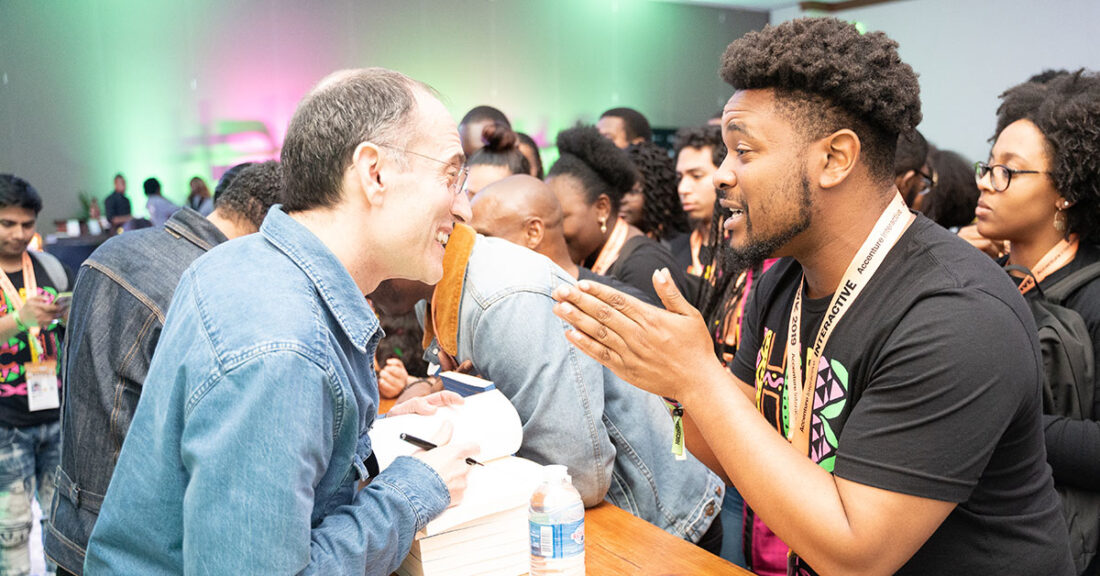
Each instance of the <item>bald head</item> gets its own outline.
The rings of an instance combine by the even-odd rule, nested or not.
[[[502,238],[535,250],[544,234],[543,229],[560,229],[562,218],[562,210],[555,195],[544,182],[526,174],[518,174],[506,178],[488,186],[478,193],[471,202],[474,214],[471,224],[480,234]],[[538,220],[537,238],[532,236],[532,224]]]

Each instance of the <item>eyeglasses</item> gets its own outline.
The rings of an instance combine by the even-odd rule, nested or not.
[[[1013,176],[1021,174],[1050,174],[1046,171],[1028,170],[1022,170],[1012,169],[1000,164],[992,165],[979,161],[974,164],[976,182],[980,182],[987,174],[991,175],[990,180],[990,184],[993,190],[997,192],[1002,192],[1007,189]]]
[[[469,174],[469,167],[463,164],[452,182],[448,185],[448,189],[452,194],[457,195],[465,192],[467,179]],[[453,167],[452,163],[419,153],[407,149],[385,144],[375,144],[378,146],[401,152],[435,162],[449,167]]]
[[[933,170],[930,170],[931,174],[926,174],[923,169],[916,172],[923,179],[923,187],[918,192],[919,195],[927,194],[937,184],[938,176]]]

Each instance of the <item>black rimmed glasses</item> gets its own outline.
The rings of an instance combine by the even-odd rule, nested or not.
[[[991,165],[979,161],[974,164],[976,182],[980,182],[988,173],[990,176],[990,185],[995,192],[1004,192],[1008,187],[1013,176],[1021,174],[1050,174],[1046,171],[1030,170],[1019,170],[1010,168],[1001,164]]]
[[[917,171],[917,173],[921,178],[923,183],[922,188],[917,193],[921,195],[926,194],[937,184],[938,178],[934,170],[929,169],[930,174],[925,172],[923,168],[922,170]]]
[[[465,192],[466,183],[469,173],[469,167],[464,164],[458,167],[458,172],[455,176],[454,180],[448,185],[448,190],[454,195]],[[385,144],[375,144],[378,146],[401,152],[438,163],[450,167],[455,167],[452,163],[403,148]]]

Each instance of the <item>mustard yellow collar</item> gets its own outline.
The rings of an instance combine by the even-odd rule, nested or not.
[[[457,356],[457,341],[459,321],[459,311],[466,268],[476,239],[476,232],[470,226],[459,223],[455,227],[448,240],[443,261],[443,277],[435,287],[431,303],[426,313],[423,346],[427,350],[433,339],[437,339],[441,348],[452,357]]]

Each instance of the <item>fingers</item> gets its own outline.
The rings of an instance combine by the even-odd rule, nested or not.
[[[449,391],[441,391],[425,396],[424,399],[432,408],[434,413],[434,406],[439,406],[460,405],[464,403],[464,398],[455,392]]]
[[[680,292],[673,281],[670,272],[666,267],[662,269],[654,271],[652,280],[655,290],[665,307],[667,311],[683,315],[687,315],[695,311],[694,307],[689,304]]]
[[[455,371],[465,374],[473,374],[474,370],[474,365],[470,359],[465,360],[455,368]]]
[[[601,364],[613,370],[616,374],[620,374],[624,364],[622,354],[595,340],[580,330],[575,329],[566,331],[566,338],[581,351]],[[571,322],[569,318],[561,317]]]
[[[621,357],[626,350],[627,346],[623,336],[634,332],[638,329],[638,325],[607,304],[592,295],[570,288],[563,287],[555,291],[554,296],[560,300],[554,307],[554,313],[593,340]],[[602,363],[603,357],[593,356]],[[570,338],[575,344],[579,341]]]
[[[386,365],[395,367],[399,366],[404,368],[404,364],[399,358],[391,357],[386,360]]]

